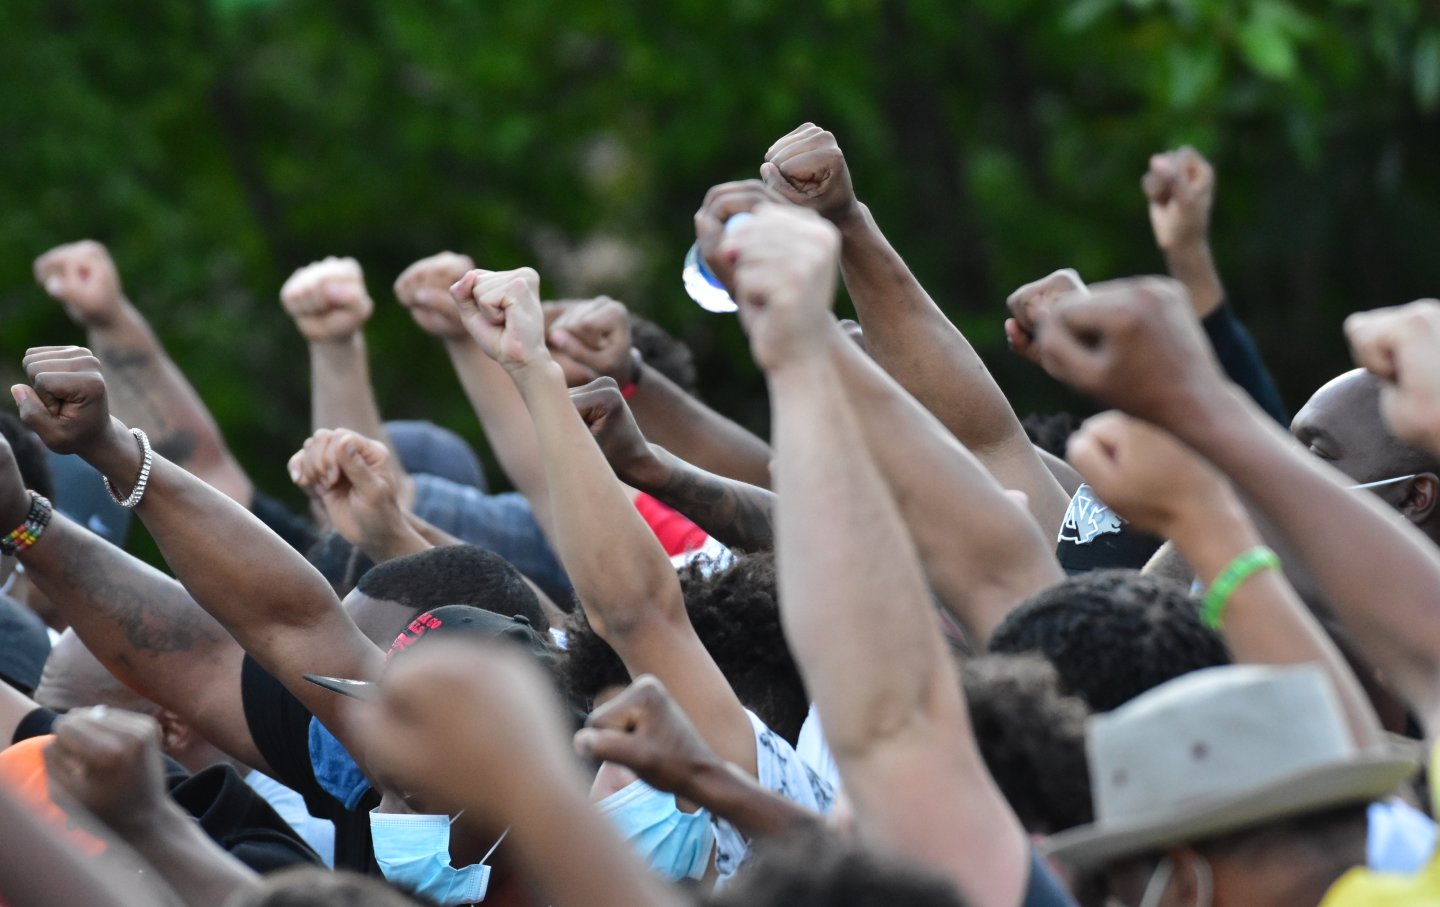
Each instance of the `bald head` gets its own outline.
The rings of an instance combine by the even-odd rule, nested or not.
[[[1359,483],[1369,483],[1420,472],[1440,472],[1440,464],[1433,455],[1403,443],[1390,432],[1381,414],[1379,380],[1366,370],[1356,369],[1341,375],[1322,386],[1296,415],[1291,426],[1292,434],[1311,451]]]
[[[119,682],[84,645],[74,631],[67,629],[53,648],[45,664],[40,683],[33,696],[40,705],[58,711],[102,705],[152,715],[160,711],[159,706],[129,689]]]

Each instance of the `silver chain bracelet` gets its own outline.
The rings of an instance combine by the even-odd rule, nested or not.
[[[131,428],[130,432],[139,442],[142,452],[142,462],[138,478],[128,498],[121,498],[108,478],[102,475],[102,480],[108,493],[117,504],[126,508],[133,508],[141,502],[147,485],[153,462],[153,451],[146,433],[138,428]]]

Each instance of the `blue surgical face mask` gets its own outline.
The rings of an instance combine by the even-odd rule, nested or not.
[[[707,869],[715,841],[714,831],[708,812],[701,810],[689,815],[679,810],[674,796],[657,790],[638,780],[598,802],[596,806],[615,823],[621,833],[638,851],[653,871],[672,881],[701,878]]]
[[[486,863],[504,839],[504,834],[479,863],[459,869],[452,867],[450,857],[450,829],[454,820],[444,815],[388,814],[371,811],[369,817],[375,858],[386,880],[403,889],[444,907],[477,903],[483,901],[488,890],[491,868]]]

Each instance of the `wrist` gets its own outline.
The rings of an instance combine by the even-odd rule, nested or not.
[[[363,331],[358,329],[349,333],[341,335],[321,337],[307,337],[307,342],[313,355],[341,355],[364,351],[364,340]]]
[[[184,811],[166,797],[156,802],[147,802],[132,810],[126,810],[122,814],[106,818],[105,823],[125,840],[140,849],[177,833],[185,833],[192,825],[192,821]]]
[[[523,395],[533,388],[551,383],[558,380],[563,387],[565,380],[563,370],[548,354],[542,353],[523,363],[504,363],[503,366]]]
[[[691,759],[685,769],[679,776],[681,780],[674,792],[677,796],[703,807],[719,799],[716,795],[717,791],[722,790],[734,780],[732,772],[742,770],[711,753],[703,757]]]
[[[1243,507],[1228,488],[1218,488],[1212,494],[1190,498],[1161,533],[1173,542],[1181,555],[1197,574],[1203,577],[1211,566],[1217,572],[1238,553],[1258,543],[1258,534]]]
[[[617,476],[623,482],[642,492],[654,494],[665,486],[674,470],[669,452],[654,443],[645,443],[642,449],[622,463],[617,464]]]
[[[851,240],[862,238],[871,231],[873,223],[868,206],[857,200],[853,205],[836,216],[830,219],[832,224],[840,231],[842,238],[842,244]]]
[[[143,453],[135,436],[118,418],[111,416],[108,425],[94,444],[89,449],[80,452],[81,457],[104,476],[117,488],[128,492],[137,480],[143,461]]]
[[[122,292],[106,306],[87,315],[80,315],[77,319],[88,334],[95,334],[103,337],[109,333],[128,329],[133,325],[146,323],[139,312]]]

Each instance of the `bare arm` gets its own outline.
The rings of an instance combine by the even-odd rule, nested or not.
[[[835,345],[848,343],[829,316],[838,236],[827,224],[790,209],[765,207],[721,246],[737,256],[736,284],[755,359],[767,373],[775,422],[779,589],[784,629],[821,717],[864,840],[891,852],[903,852],[947,874],[978,907],[1015,907],[1026,884],[1028,849],[1019,825],[990,778],[972,738],[957,679],[931,613],[929,596],[914,546],[868,448],[835,360]]]
[[[257,886],[260,876],[224,851],[168,794],[165,785],[158,723],[151,717],[118,710],[87,709],[74,711],[59,719],[45,757],[51,782],[106,826],[150,864],[189,907],[213,907],[234,894]]]
[[[684,391],[659,372],[647,365],[642,365],[635,392],[628,402],[646,437],[685,460],[712,473],[763,488],[769,487],[771,448],[762,440]]]
[[[1115,412],[1093,418],[1071,439],[1071,456],[1098,494],[1140,528],[1168,538],[1208,588],[1238,556],[1263,544],[1260,534],[1226,479],[1165,433]],[[1362,686],[1337,646],[1295,593],[1282,571],[1265,569],[1249,577],[1235,589],[1223,613],[1221,629],[1236,661],[1260,664],[1317,664],[1325,670],[1345,710],[1355,742],[1362,747],[1378,744],[1382,740],[1380,723]]]
[[[254,489],[248,477],[229,450],[213,418],[185,376],[167,354],[143,315],[125,298],[115,266],[104,246],[87,241],[55,248],[36,261],[35,272],[42,285],[66,307],[68,313],[86,329],[87,341],[101,361],[112,390],[113,408],[120,419],[148,431],[156,450],[245,506],[249,506]]]
[[[506,368],[524,400],[534,424],[547,483],[555,508],[555,546],[593,628],[613,647],[632,676],[649,673],[661,678],[715,749],[753,774],[757,767],[753,733],[740,702],[691,627],[675,572],[658,541],[632,504],[571,402],[563,373],[546,350],[536,274],[528,268],[510,272],[472,272],[454,291],[466,324],[487,352]]]
[[[841,150],[829,133],[807,124],[778,141],[767,154],[762,173],[767,183],[793,202],[813,208],[836,224],[842,235],[841,270],[872,357],[971,451],[1004,487],[1026,492],[1031,512],[1047,535],[1058,534],[1069,499],[1031,446],[1015,413],[974,349],[929,296],[878,227],[868,209],[856,200]]]
[[[607,377],[571,390],[571,398],[617,477],[631,487],[651,495],[687,517],[724,544],[744,550],[761,550],[773,547],[772,511],[774,496],[769,490],[710,473],[689,463],[660,446],[648,443],[636,424],[617,384]]]
[[[1054,547],[1027,512],[1011,499],[976,457],[963,447],[941,424],[851,342],[834,345],[836,363],[860,424],[867,448],[900,510],[935,593],[963,624],[976,648],[984,649],[993,630],[1018,603],[1065,578],[1053,554]]]
[[[1137,416],[1159,424],[1216,465],[1289,541],[1315,574],[1327,598],[1375,665],[1384,671],[1432,732],[1440,721],[1440,557],[1432,543],[1376,498],[1349,491],[1347,478],[1296,447],[1267,416],[1222,377],[1194,323],[1184,294],[1175,283],[1151,278],[1105,284],[1105,295],[1064,303],[1042,327],[1040,341],[1052,374]]]
[[[166,560],[188,592],[269,672],[282,681],[342,742],[354,740],[352,717],[342,700],[302,680],[303,672],[365,678],[377,674],[381,665],[381,653],[365,639],[341,607],[326,581],[293,549],[240,506],[157,455],[143,500],[136,508]],[[22,417],[53,450],[78,453],[126,494],[140,471],[140,449],[122,423],[110,416],[97,362],[83,349],[61,348],[33,350],[24,363],[32,386],[16,389]]]

